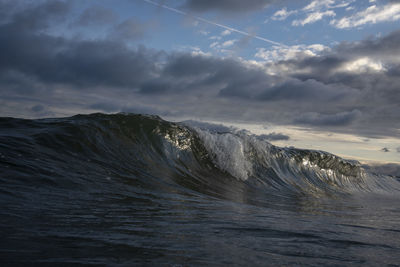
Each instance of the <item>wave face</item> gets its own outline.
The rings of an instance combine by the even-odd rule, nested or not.
[[[130,218],[120,207],[133,211],[131,216],[154,216],[163,221],[174,220],[162,207],[172,201],[177,213],[176,205],[181,205],[190,210],[200,210],[199,198],[207,202],[207,209],[217,204],[210,204],[210,199],[248,205],[257,208],[271,209],[275,212],[297,212],[300,201],[302,211],[317,203],[327,209],[319,200],[330,201],[368,194],[397,195],[400,187],[398,181],[390,177],[368,173],[358,162],[346,160],[326,152],[276,147],[259,137],[243,131],[217,132],[165,121],[155,116],[127,114],[106,115],[102,114],[92,114],[60,119],[27,120],[7,118],[0,118],[0,134],[1,200],[6,208],[1,215],[9,221],[0,228],[9,234],[9,228],[15,227],[14,231],[26,232],[29,227],[15,223],[19,221],[35,221],[34,230],[23,236],[21,243],[11,234],[4,240],[15,246],[10,253],[6,243],[0,246],[1,252],[8,263],[18,263],[17,259],[22,253],[28,262],[46,260],[51,263],[58,262],[63,257],[47,247],[45,255],[30,249],[40,241],[61,241],[68,245],[96,240],[97,245],[115,241],[117,247],[122,245],[117,237],[107,238],[102,235],[81,240],[77,237],[83,230],[87,231],[86,222],[94,228],[92,219],[106,210],[119,218],[121,225],[112,225],[120,230],[127,225],[122,222]],[[147,253],[155,259],[164,258],[156,253],[166,255],[170,263],[182,262],[163,249],[153,250],[139,242],[131,246],[142,252],[132,254],[131,263],[140,264],[147,259],[140,256]],[[134,236],[144,242],[161,242],[150,230],[139,231],[147,227],[138,225],[138,220],[131,222],[136,226],[127,230],[140,232]],[[59,217],[78,228],[72,232],[59,225],[50,224],[49,231],[42,228],[49,223],[39,218],[41,215],[60,224]],[[76,263],[111,264],[110,257],[103,262],[77,261]],[[100,227],[109,226],[105,217],[99,223]],[[119,253],[127,253],[127,248],[120,248]],[[158,260],[150,260],[146,263],[157,264]],[[92,250],[89,258],[96,259]],[[287,232],[273,232],[278,236]],[[72,257],[65,261],[73,264]],[[43,230],[46,236],[39,237]],[[154,215],[154,209],[161,214]],[[66,235],[53,238],[61,233]],[[170,211],[175,210],[168,205]]]

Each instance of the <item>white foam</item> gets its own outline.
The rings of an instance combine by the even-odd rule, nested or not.
[[[252,164],[246,157],[246,145],[244,140],[238,136],[234,134],[229,133],[221,134],[213,134],[208,131],[197,129],[196,130],[203,142],[205,147],[210,154],[215,157],[215,162],[219,168],[226,171],[235,177],[242,180],[246,180],[252,174],[253,168]]]

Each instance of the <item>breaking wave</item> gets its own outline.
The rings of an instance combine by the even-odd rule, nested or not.
[[[358,162],[346,160],[326,152],[277,147],[257,136],[244,131],[216,132],[165,121],[156,116],[125,114],[106,115],[102,114],[91,114],[59,119],[26,120],[7,118],[0,119],[0,125],[3,130],[0,137],[0,162],[5,172],[2,180],[12,178],[13,183],[26,184],[42,184],[48,186],[93,186],[112,181],[144,186],[165,185],[175,187],[179,190],[195,192],[230,199],[240,191],[257,192],[258,199],[263,194],[268,196],[305,195],[325,195],[350,194],[356,192],[384,192],[398,191],[398,182],[390,177],[369,173]]]

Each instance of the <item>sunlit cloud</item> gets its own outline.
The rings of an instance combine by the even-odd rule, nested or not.
[[[400,3],[394,2],[380,7],[376,5],[373,5],[364,10],[346,17],[336,20],[331,20],[331,25],[341,29],[357,27],[368,24],[374,24],[384,22],[392,21],[396,21],[400,19]]]

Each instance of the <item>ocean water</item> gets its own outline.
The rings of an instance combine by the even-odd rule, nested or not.
[[[57,266],[62,265],[179,266],[269,266],[273,265],[348,266],[400,266],[400,182],[395,178],[368,172],[358,162],[345,160],[326,152],[275,147],[260,137],[241,131],[216,132],[163,121],[160,117],[129,114],[104,115],[92,114],[59,119],[26,120],[0,117],[0,262],[1,266],[18,265]]]

